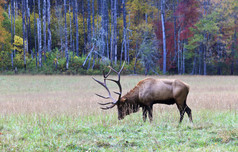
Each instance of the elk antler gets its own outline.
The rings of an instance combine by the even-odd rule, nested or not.
[[[107,91],[109,95],[107,97],[97,94],[96,95],[102,98],[106,99],[110,99],[114,102],[100,103],[97,104],[104,105],[112,104],[113,105],[103,108],[105,107],[101,107],[101,109],[105,110],[113,108],[117,103],[120,100],[122,92],[122,88],[120,82],[120,74],[123,69],[125,62],[124,62],[122,67],[119,72],[118,72],[110,66],[109,65],[110,71],[109,70],[108,74],[105,74],[104,70],[103,72],[104,82],[102,82],[98,80],[97,81],[94,77],[93,79],[104,87]],[[106,80],[108,80],[116,83],[119,87],[120,92],[113,92],[118,95],[119,95],[118,100],[116,100],[112,97],[110,92],[106,84]],[[108,79],[106,78],[110,75],[111,71],[115,71],[113,72],[117,73],[118,77],[118,80]]]

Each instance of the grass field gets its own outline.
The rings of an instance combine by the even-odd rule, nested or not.
[[[188,106],[192,109],[194,124],[190,123],[186,114],[181,125],[178,125],[179,117],[179,113],[176,106],[158,105],[154,105],[154,121],[151,123],[142,121],[142,114],[141,110],[137,113],[129,115],[123,120],[117,121],[117,108],[106,111],[101,111],[97,102],[102,100],[93,93],[106,94],[105,89],[93,81],[90,76],[0,76],[0,151],[167,151],[238,151],[238,77],[234,76],[155,76],[159,78],[178,79],[190,84],[190,91],[187,102]],[[146,77],[142,76],[122,76],[122,80],[123,93],[127,92],[135,86],[137,82]],[[107,85],[113,90],[117,90],[117,86],[113,84]],[[101,79],[100,75],[95,78]]]

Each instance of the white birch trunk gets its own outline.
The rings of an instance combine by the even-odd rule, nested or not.
[[[165,14],[164,9],[165,1],[163,0],[161,2],[161,18],[162,26],[163,40],[163,74],[166,74],[166,60],[167,62],[166,58],[167,56],[166,45],[166,38],[165,27],[165,23],[164,12]]]
[[[40,18],[37,18],[37,25],[38,39],[38,46],[39,60],[39,65],[41,68],[42,63],[42,59],[41,44],[41,22]]]

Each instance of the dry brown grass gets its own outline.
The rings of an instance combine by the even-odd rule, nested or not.
[[[0,113],[3,114],[37,113],[60,114],[75,114],[79,115],[104,114],[116,112],[116,108],[105,112],[101,111],[97,102],[102,100],[93,93],[106,94],[105,89],[93,81],[90,76],[0,76]],[[238,109],[238,77],[234,76],[152,76],[158,78],[179,79],[190,85],[190,91],[187,102],[192,110],[208,109],[219,110],[234,110]],[[127,92],[135,86],[138,81],[145,78],[145,76],[122,76],[122,80],[123,93]],[[156,105],[157,112],[163,113],[163,111],[170,109],[177,109],[176,106]],[[117,86],[113,84],[108,84],[112,89],[117,90]],[[98,79],[101,79],[101,76],[94,76]],[[117,78],[114,75],[113,78]]]

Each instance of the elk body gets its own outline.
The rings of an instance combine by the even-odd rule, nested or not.
[[[118,72],[109,66],[110,70],[107,75],[103,74],[104,78],[104,83],[92,78],[104,87],[108,92],[110,96],[106,97],[96,94],[100,97],[107,99],[112,99],[113,102],[103,103],[98,103],[101,105],[110,105],[110,106],[100,108],[104,110],[110,109],[117,105],[118,113],[118,119],[120,120],[131,113],[137,112],[142,107],[143,115],[143,120],[146,121],[147,113],[151,122],[153,118],[153,104],[159,103],[160,104],[165,104],[169,105],[176,104],[179,110],[180,114],[180,123],[182,122],[185,111],[192,123],[192,116],[191,109],[187,106],[186,102],[187,96],[189,92],[189,86],[181,81],[179,80],[160,79],[148,78],[142,80],[131,90],[123,96],[121,96],[122,90],[120,82],[120,74],[123,68]],[[106,84],[107,80],[115,82],[119,87],[120,92],[113,92],[119,95],[118,99],[116,100],[112,97],[110,92]],[[110,74],[112,70],[118,74],[118,80],[109,79],[107,78]]]

